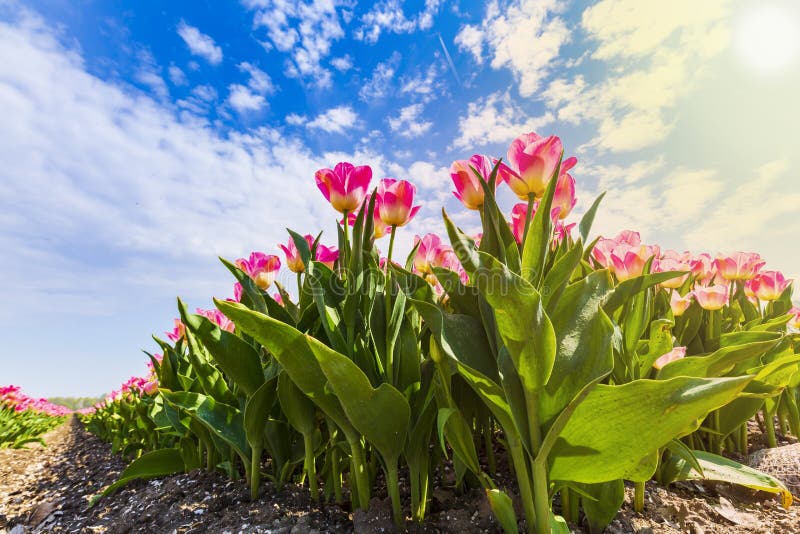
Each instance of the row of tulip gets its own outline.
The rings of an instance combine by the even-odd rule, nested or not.
[[[599,197],[578,223],[567,222],[575,203],[574,158],[564,159],[560,138],[529,133],[512,142],[506,163],[480,154],[452,164],[455,195],[467,209],[479,211],[483,230],[477,237],[463,233],[443,209],[448,240],[433,234],[419,236],[404,263],[392,258],[396,232],[417,214],[416,189],[409,181],[384,178],[371,193],[372,169],[345,163],[316,172],[316,185],[340,216],[337,247],[321,245],[320,236],[292,233],[282,248],[286,265],[298,278],[295,298],[277,281],[281,257],[261,252],[224,264],[236,279],[233,299],[215,300],[217,309],[190,313],[179,299],[180,316],[166,341],[155,337],[164,357],[151,356],[150,384],[101,407],[86,419],[91,428],[139,456],[107,492],[132,479],[207,466],[236,478],[243,472],[256,498],[267,452],[267,476],[279,487],[291,479],[307,482],[313,499],[332,499],[342,503],[348,491],[353,508],[368,507],[378,474],[382,471],[397,523],[407,517],[398,484],[401,470],[409,482],[411,519],[424,520],[433,472],[449,457],[460,485],[482,486],[498,520],[506,531],[516,531],[519,524],[508,490],[518,493],[529,532],[564,532],[583,515],[592,530],[603,530],[624,501],[624,480],[635,482],[635,508],[642,508],[644,482],[654,476],[661,482],[703,477],[731,481],[780,494],[787,506],[792,497],[779,481],[719,456],[727,450],[747,450],[747,421],[759,413],[774,443],[775,417],[782,430],[799,434],[800,312],[791,306],[791,284],[752,254],[714,258],[645,246],[635,231],[587,243]],[[498,444],[505,450],[517,482],[516,488],[497,488],[495,451]],[[503,184],[519,197],[509,221],[498,206],[495,193]],[[375,242],[388,235],[387,256],[381,256]],[[561,516],[552,512],[557,494]]]
[[[67,408],[53,404],[42,398],[33,398],[23,393],[20,387],[15,385],[0,386],[0,448],[19,448],[33,442],[42,442],[41,435],[62,423],[65,416],[72,412]]]

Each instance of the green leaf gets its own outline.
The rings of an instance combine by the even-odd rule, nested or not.
[[[745,388],[752,376],[733,378],[708,379],[680,377],[664,381],[638,380],[622,385],[596,385],[576,408],[559,434],[550,454],[550,479],[587,483],[596,483],[619,479],[642,481],[649,479],[655,467],[654,463],[641,461],[673,440],[698,428],[701,420],[710,412],[728,403]]]
[[[186,411],[209,430],[212,435],[222,440],[229,445],[244,459],[249,457],[250,452],[244,425],[244,418],[241,411],[231,406],[215,401],[213,397],[191,392],[174,392],[163,390],[161,392],[165,399],[171,404]]]
[[[640,357],[640,377],[647,377],[653,365],[658,358],[670,352],[673,348],[672,328],[674,325],[674,321],[667,319],[655,319],[650,324],[650,331],[647,352]]]
[[[303,265],[307,267],[313,259],[311,247],[303,236],[287,228],[286,230],[290,235],[298,252],[298,254],[303,263]]]
[[[584,214],[579,224],[579,232],[581,237],[584,242],[587,241],[595,216],[595,215],[600,203],[606,194],[606,192],[602,192],[595,200],[590,208]]]
[[[467,273],[471,275],[480,268],[480,260],[475,245],[475,241],[460,230],[449,217],[443,207],[442,212],[444,221],[453,250]]]
[[[605,312],[610,315],[627,302],[635,295],[645,290],[658,284],[685,274],[686,272],[670,271],[665,272],[646,274],[620,282],[609,296],[604,305]]]
[[[552,326],[556,334],[557,347],[553,370],[540,399],[540,420],[545,427],[555,418],[585,385],[610,373],[613,368],[613,356],[611,342],[613,334],[613,325],[600,306],[612,287],[612,282],[608,272],[603,270],[595,272],[566,288],[551,315]]]
[[[701,479],[717,481],[735,484],[756,490],[779,494],[784,508],[788,509],[792,502],[792,495],[781,481],[767,474],[739,463],[727,458],[703,451],[693,450],[694,454],[702,468],[702,475],[692,469],[688,462],[683,463],[681,471],[676,480],[696,480]]]
[[[130,482],[139,479],[146,479],[169,475],[182,472],[186,469],[179,449],[159,449],[144,454],[126,467],[121,474],[119,479],[105,489],[99,496],[106,496]]]
[[[681,376],[708,377],[722,376],[730,372],[737,363],[751,360],[759,357],[775,346],[776,341],[770,340],[723,347],[708,355],[688,356],[665,365],[657,374],[658,380]]]
[[[523,278],[538,288],[544,275],[545,266],[552,236],[553,226],[551,215],[552,204],[562,161],[559,161],[531,222],[523,245],[521,271]]]
[[[253,395],[264,382],[263,372],[259,355],[254,347],[236,335],[223,330],[205,317],[198,315],[192,314],[186,316],[185,324],[197,338],[199,338],[221,369],[238,385],[245,391],[248,396]]]
[[[248,442],[253,449],[262,449],[264,440],[264,427],[270,411],[275,403],[277,379],[273,378],[262,385],[247,401],[244,414],[244,421],[245,431]]]
[[[454,408],[445,407],[439,409],[437,417],[437,426],[441,447],[445,454],[444,438],[446,437],[458,459],[471,471],[476,474],[482,473],[480,467],[478,460],[477,453],[470,428],[460,411]]]
[[[236,265],[221,257],[218,258],[234,276],[241,285],[243,289],[243,295],[242,299],[244,304],[250,303],[252,308],[259,312],[266,313],[266,305],[264,301],[263,294],[253,280]]]
[[[316,409],[313,403],[292,381],[287,373],[281,373],[278,378],[278,397],[280,401],[282,410],[291,426],[305,436],[310,436],[316,428]]]
[[[568,251],[555,262],[552,268],[547,274],[542,285],[541,292],[543,301],[548,313],[552,311],[552,307],[559,299],[573,272],[580,264],[583,251],[582,242],[580,238]]]
[[[215,305],[241,329],[260,343],[276,358],[297,386],[331,419],[342,429],[349,441],[358,439],[358,434],[348,420],[337,397],[326,385],[328,381],[307,341],[308,337],[289,325],[268,316],[251,310],[240,304],[215,300]]]
[[[515,534],[518,532],[517,519],[511,498],[504,492],[498,489],[487,489],[486,494],[492,511],[506,534]]]
[[[582,492],[592,497],[591,499],[581,497],[582,506],[589,526],[590,533],[601,533],[609,525],[616,515],[624,502],[625,493],[624,482],[620,479],[607,482],[595,484],[581,484],[580,488]]]
[[[480,252],[481,269],[476,275],[476,284],[484,297],[493,309],[498,331],[516,368],[523,386],[528,391],[537,391],[546,384],[551,375],[556,355],[556,336],[551,322],[544,310],[540,295],[533,285],[520,276],[514,273],[490,255]]]

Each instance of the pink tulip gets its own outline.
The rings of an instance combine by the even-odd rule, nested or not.
[[[619,281],[621,282],[641,275],[644,269],[646,259],[639,252],[639,248],[623,246],[617,246],[611,254],[611,259],[613,266],[613,270]]]
[[[518,244],[522,244],[523,237],[528,205],[528,204],[524,202],[522,203],[518,203],[513,206],[511,214],[511,230]],[[532,218],[538,207],[538,202],[534,202],[533,209],[531,213]]]
[[[557,182],[553,200],[553,208],[558,210],[558,218],[563,219],[567,217],[574,207],[577,201],[575,189],[575,180],[569,173],[561,173]]]
[[[422,237],[416,236],[414,242],[417,247],[413,263],[416,271],[423,274],[432,274],[432,267],[437,264],[437,255],[439,255],[438,261],[442,259],[442,254],[441,249],[443,245],[439,236],[429,233]]]
[[[315,175],[316,182],[318,187],[325,197],[331,204],[333,208],[342,213],[355,211],[361,204],[366,195],[372,176],[372,169],[368,166],[355,166],[351,163],[341,162],[332,170],[327,168],[318,170]]]
[[[677,291],[673,291],[670,298],[670,305],[672,312],[675,317],[681,316],[688,308],[691,304],[692,300],[692,294],[690,291],[686,296],[681,296]]]
[[[290,271],[297,273],[301,273],[305,271],[305,266],[293,239],[290,238],[286,246],[282,244],[278,246],[284,251],[286,259],[286,264]],[[313,245],[314,240],[313,236],[306,234],[304,238],[310,249]]]
[[[788,313],[791,317],[786,326],[793,332],[800,332],[800,307],[794,306],[796,307],[791,308]]]
[[[536,197],[541,198],[554,174],[563,152],[561,140],[557,136],[542,137],[532,132],[527,134],[523,134],[514,140],[508,150],[508,162],[513,172],[508,175],[508,185],[521,200],[528,200],[530,193]]]
[[[454,194],[468,209],[475,210],[480,209],[484,202],[484,190],[475,172],[476,171],[481,175],[484,181],[489,182],[494,165],[493,161],[488,156],[475,154],[468,160],[458,160],[453,162],[450,169],[451,178],[456,188]],[[495,186],[511,173],[509,168],[504,164],[500,162]]]
[[[229,319],[219,310],[204,310],[200,308],[196,308],[196,313],[205,317],[218,326],[223,330],[230,332],[234,331],[235,327],[234,323]]]
[[[726,257],[720,256],[715,261],[716,269],[722,277],[728,280],[749,280],[754,278],[766,262],[762,261],[759,254],[753,253],[738,252]]]
[[[332,270],[335,263],[339,256],[338,248],[333,246],[329,247],[318,243],[315,253],[314,260],[322,263]]]
[[[674,251],[666,251],[662,257],[654,260],[652,272],[686,271],[687,274],[662,282],[659,286],[670,289],[676,289],[681,287],[687,279],[692,269],[690,261],[685,257]]]
[[[701,284],[708,284],[717,277],[717,268],[716,264],[712,259],[710,255],[706,253],[701,253],[693,259],[691,263],[692,267],[692,273]]]
[[[729,294],[728,286],[721,284],[709,286],[697,286],[693,292],[694,297],[702,308],[708,310],[719,310],[728,304]]]
[[[380,219],[388,226],[402,226],[408,223],[416,214],[421,206],[412,206],[416,192],[416,187],[411,183],[405,180],[398,180],[390,178],[386,178],[381,180],[377,188],[377,197],[380,205],[379,210]]]
[[[615,239],[601,238],[595,243],[591,253],[592,258],[597,262],[597,264],[603,268],[609,269],[613,269],[613,263],[611,260],[611,254],[618,243]]]
[[[250,277],[255,282],[257,286],[263,290],[268,289],[274,281],[280,268],[281,264],[280,259],[274,255],[268,255],[262,252],[252,252],[248,259],[240,258],[236,260],[236,265]]]
[[[641,238],[639,233],[635,231],[629,230],[623,230],[613,239],[618,243],[623,244],[627,244],[633,246],[639,246],[641,243]]]
[[[241,302],[241,301],[243,290],[241,283],[237,282],[234,285],[234,298],[235,302]]]
[[[669,363],[676,361],[685,357],[687,349],[686,347],[674,347],[671,351],[659,357],[653,364],[654,368],[659,370]]]
[[[273,299],[280,305],[283,306],[284,304],[283,299],[280,293],[279,292],[275,292],[273,295]]]
[[[174,329],[170,332],[166,332],[167,337],[173,342],[177,342],[184,337],[185,333],[185,325],[177,317],[174,321]]]
[[[792,279],[785,279],[784,275],[778,271],[764,271],[754,278],[751,287],[754,291],[757,298],[761,300],[769,301],[773,301],[779,298],[784,291],[792,284]]]

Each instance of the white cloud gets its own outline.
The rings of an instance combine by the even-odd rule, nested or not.
[[[307,116],[301,115],[295,113],[291,113],[284,118],[285,122],[290,125],[297,126],[304,125],[307,121]]]
[[[509,142],[522,133],[532,131],[538,131],[544,126],[552,122],[553,118],[550,113],[539,117],[531,117],[512,102],[509,92],[496,92],[484,98],[480,98],[470,103],[466,112],[459,122],[458,127],[459,135],[453,142],[454,148],[477,148],[493,144]]]
[[[212,104],[217,100],[218,96],[217,92],[211,85],[201,85],[193,88],[190,93],[186,98],[177,100],[176,103],[179,108],[190,112],[195,115],[205,115],[210,109]]]
[[[159,98],[163,100],[167,99],[169,95],[169,91],[165,81],[158,73],[153,70],[144,68],[139,70],[135,74],[135,80],[144,85],[148,86]]]
[[[584,10],[581,24],[591,40],[598,44],[591,57],[602,62],[604,73],[600,80],[590,83],[580,73],[571,79],[559,78],[550,83],[543,93],[547,105],[556,112],[558,119],[575,124],[591,121],[599,125],[597,134],[586,146],[595,148],[599,151],[630,152],[654,145],[666,139],[676,124],[673,111],[678,104],[697,84],[704,75],[707,62],[721,53],[729,42],[729,0],[711,0],[699,3],[688,0],[661,3],[643,2],[636,0],[603,0]],[[571,63],[578,63],[585,54]]]
[[[398,132],[401,136],[409,138],[418,137],[429,131],[434,123],[420,119],[424,109],[423,104],[414,104],[406,107],[401,108],[398,117],[388,117],[388,123],[392,132]]]
[[[237,112],[258,111],[266,104],[266,100],[264,96],[256,93],[246,86],[239,84],[233,84],[228,87],[229,91],[229,95],[227,101]]]
[[[254,26],[265,28],[270,41],[278,51],[288,54],[285,72],[287,76],[302,79],[310,79],[319,87],[328,87],[331,83],[331,72],[320,65],[321,61],[329,55],[332,43],[344,36],[344,31],[340,23],[336,0],[324,0],[288,2],[284,0],[245,0],[244,4],[250,9],[255,11]]]
[[[357,115],[350,106],[339,106],[326,111],[307,123],[308,128],[320,129],[327,132],[336,133],[343,133],[345,130],[354,126],[357,120]]]
[[[223,58],[223,53],[221,48],[217,46],[213,38],[200,32],[198,28],[188,25],[185,21],[181,21],[178,27],[177,32],[189,48],[192,54],[203,57],[210,63],[214,65],[220,64]]]
[[[420,30],[425,30],[432,27],[434,18],[444,0],[425,0],[425,5],[423,10],[411,18],[407,17],[400,2],[396,0],[384,0],[373,5],[372,9],[361,17],[361,26],[354,33],[354,38],[370,43],[377,42],[382,32],[403,33],[410,33]]]
[[[178,67],[174,65],[171,65],[168,70],[169,77],[171,81],[174,85],[179,86],[187,85],[188,81],[183,70]]]
[[[445,85],[441,79],[441,75],[443,71],[441,63],[432,63],[424,72],[420,72],[410,77],[403,76],[400,81],[400,94],[408,95],[425,103],[429,102],[436,98],[444,89]]]
[[[489,49],[492,69],[509,68],[519,81],[519,93],[524,96],[534,95],[541,83],[548,75],[554,62],[558,59],[561,47],[570,40],[570,31],[563,20],[558,16],[565,4],[559,0],[517,0],[501,7],[496,0],[488,5],[484,19],[480,25],[466,25],[461,28],[455,40],[460,49],[470,52],[478,63],[482,63],[484,46]]]
[[[254,65],[248,62],[243,62],[238,65],[239,70],[249,74],[248,87],[255,92],[262,95],[274,93],[275,87],[269,75]]]
[[[365,81],[359,92],[359,98],[363,101],[369,101],[383,98],[389,95],[394,81],[396,71],[399,65],[401,58],[400,52],[395,51],[388,59],[378,64],[375,68],[370,78]]]
[[[352,58],[347,54],[341,57],[333,58],[330,62],[332,66],[341,72],[345,72],[351,69],[353,66]]]

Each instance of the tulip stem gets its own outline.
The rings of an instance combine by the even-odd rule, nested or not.
[[[644,509],[644,503],[645,481],[634,481],[634,512],[641,513]]]
[[[302,291],[302,273],[297,271],[296,276],[297,280],[298,296],[297,295],[298,307],[299,307],[301,299]]]
[[[346,209],[343,213],[344,217],[343,223],[344,243],[344,250],[343,261],[340,262],[340,267],[348,265],[349,247],[349,227],[348,212]]]
[[[530,222],[532,217],[535,197],[535,193],[528,193],[528,202],[524,227],[522,241],[522,245],[524,249],[526,241]]]
[[[390,239],[387,258],[386,268],[388,272],[390,262],[391,262],[392,255],[395,238],[395,235],[397,226],[393,225],[391,228]]]

